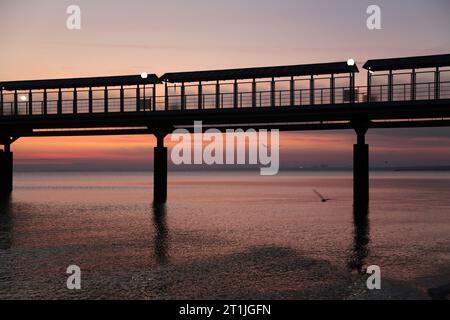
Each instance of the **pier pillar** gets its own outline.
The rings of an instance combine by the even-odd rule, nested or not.
[[[367,132],[367,127],[357,127],[355,129],[357,136],[357,144],[354,145],[354,165],[353,169],[354,173],[354,191],[353,195],[354,205],[354,210],[356,213],[361,212],[367,212],[369,205],[369,145],[365,141],[365,136]]]
[[[166,133],[160,133],[155,135],[157,139],[157,145],[154,149],[154,204],[163,204],[167,202],[167,158],[168,154],[167,147],[164,146],[164,140]]]
[[[4,150],[0,150],[0,196],[4,196],[10,194],[13,189],[13,154],[10,149],[10,144],[5,144]]]

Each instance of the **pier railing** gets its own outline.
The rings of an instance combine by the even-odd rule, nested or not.
[[[358,86],[356,80],[357,66],[348,62],[290,66],[169,73],[159,77],[155,75],[81,78],[50,80],[17,81],[0,83],[0,118],[89,114],[168,112],[190,110],[260,108],[272,108],[356,104],[362,103],[397,102],[450,99],[450,55],[431,56],[380,60],[369,60],[364,67],[367,71],[367,79],[363,86]]]
[[[434,82],[417,83],[414,91],[411,84],[379,85],[350,87],[346,86],[332,88],[328,87],[311,89],[291,89],[246,91],[236,93],[232,92],[193,94],[175,94],[168,96],[155,95],[127,96],[121,98],[116,89],[108,90],[108,98],[78,98],[75,102],[73,98],[38,100],[29,101],[29,93],[18,92],[16,97],[10,93],[3,95],[3,101],[0,111],[1,117],[29,116],[81,114],[143,112],[212,109],[254,108],[325,105],[340,104],[388,102],[423,100],[450,99],[450,81],[440,82],[438,89]],[[58,91],[49,91],[46,96],[56,95]],[[79,96],[89,93],[81,90],[77,92]],[[104,90],[97,90],[93,92],[104,94]],[[41,94],[33,92],[33,98]],[[65,96],[71,92],[64,92]]]

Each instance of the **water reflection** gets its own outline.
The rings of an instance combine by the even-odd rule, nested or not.
[[[370,233],[369,210],[365,208],[363,209],[354,210],[354,238],[353,247],[351,251],[350,258],[348,263],[348,267],[352,270],[354,270],[361,274],[366,272],[363,268],[365,264],[365,261],[369,253]]]
[[[12,244],[12,223],[11,196],[4,196],[0,198],[0,250],[6,250],[11,248]]]
[[[167,209],[165,205],[155,204],[153,207],[153,223],[155,227],[154,248],[155,252],[155,256],[158,263],[163,264],[167,263],[169,261],[168,244],[168,231],[166,218],[167,216]]]

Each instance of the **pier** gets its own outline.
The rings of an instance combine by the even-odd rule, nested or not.
[[[158,144],[154,149],[154,203],[165,203],[168,198],[167,168],[168,152],[164,140],[173,130],[182,128],[192,132],[194,121],[202,121],[204,130],[215,128],[223,131],[234,128],[277,129],[284,131],[328,130],[351,130],[355,132],[354,158],[354,206],[357,211],[367,211],[369,204],[369,147],[365,138],[369,129],[377,128],[450,127],[450,54],[428,56],[369,60],[363,66],[367,75],[359,78],[359,70],[354,61],[255,68],[167,73],[161,76],[145,73],[141,75],[0,82],[0,144],[4,147],[0,152],[0,195],[9,195],[13,190],[13,153],[10,147],[21,137],[87,136],[104,135],[155,135]]]

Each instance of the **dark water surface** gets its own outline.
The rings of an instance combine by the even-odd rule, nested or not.
[[[0,216],[0,299],[28,299],[39,298],[60,299],[107,298],[130,299],[226,298],[291,299],[429,299],[427,289],[450,285],[450,173],[373,173],[372,181],[370,218],[355,229],[352,208],[352,173],[284,173],[276,177],[261,177],[254,173],[175,173],[170,176],[169,202],[166,208],[152,208],[152,173],[16,173],[15,190],[10,200],[2,204]],[[370,265],[379,265],[382,271],[382,291],[370,292],[364,287],[366,277],[357,272]],[[73,292],[66,288],[66,267],[74,264],[80,266],[82,273],[82,290]],[[332,201],[322,203],[312,190],[317,189]]]

